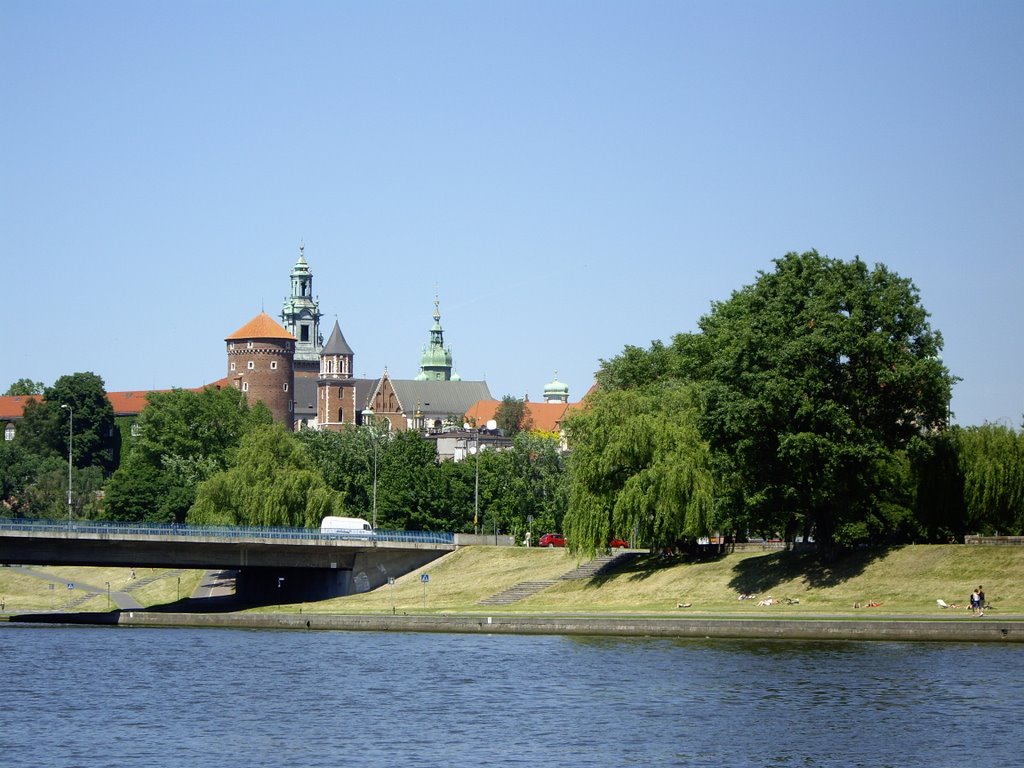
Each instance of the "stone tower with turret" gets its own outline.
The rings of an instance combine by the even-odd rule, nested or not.
[[[285,301],[280,317],[283,326],[295,339],[294,369],[296,377],[316,379],[319,371],[319,358],[323,341],[319,324],[321,317],[318,301],[313,298],[313,275],[304,257],[304,245],[300,245],[298,259],[291,270],[291,294]]]
[[[261,400],[270,410],[275,421],[282,423],[290,430],[294,429],[294,380],[293,359],[296,341],[292,335],[265,312],[261,313],[226,338],[228,365],[228,378],[235,387],[244,393],[250,405]]]
[[[357,387],[353,375],[354,352],[348,344],[337,320],[328,341],[321,352],[319,374],[317,385],[317,426],[322,429],[340,429],[342,425],[358,423],[363,403],[357,402]]]

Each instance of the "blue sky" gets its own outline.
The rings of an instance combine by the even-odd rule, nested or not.
[[[600,359],[696,328],[697,319],[788,251],[816,250],[833,257],[880,263],[913,280],[945,343],[943,357],[959,382],[952,405],[959,424],[1021,423],[1024,407],[1021,298],[1024,275],[1024,4],[1013,2],[491,2],[4,2],[0,5],[0,227],[5,315],[0,391],[22,376],[50,384],[66,372],[94,371],[114,390],[198,386],[226,375],[225,337],[264,309],[276,317],[289,290],[289,273],[303,241],[328,334],[336,316],[355,354],[356,375],[413,377],[428,336],[436,291],[459,375],[488,381],[492,394],[539,397],[556,373],[577,400],[591,384]]]

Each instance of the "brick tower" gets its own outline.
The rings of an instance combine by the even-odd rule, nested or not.
[[[243,392],[250,405],[258,401],[264,402],[271,412],[275,421],[282,423],[290,430],[294,429],[294,373],[293,362],[296,338],[263,311],[245,325],[226,337],[228,362],[228,376],[234,386]]]

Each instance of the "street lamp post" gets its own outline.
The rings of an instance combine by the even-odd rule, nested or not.
[[[476,453],[474,504],[474,527],[476,536],[480,534],[479,523],[479,479],[480,457],[480,436],[478,430],[475,437],[475,455]]]
[[[377,425],[374,418],[375,414],[371,408],[367,408],[362,412],[364,424],[368,423],[373,445],[373,471],[371,527],[376,531],[377,492],[378,478],[378,438]]]
[[[373,427],[372,435],[373,443],[373,476],[372,499],[372,522],[371,527],[376,531],[377,496],[378,474],[378,443],[376,431],[376,427]]]
[[[68,457],[68,483],[67,494],[68,518],[69,526],[72,520],[72,455],[73,433],[73,408],[67,404],[62,404],[60,407],[69,411]]]
[[[473,446],[472,451],[475,455],[475,475],[474,498],[474,535],[481,535],[481,529],[479,523],[479,476],[480,432],[480,428],[474,428],[467,422],[463,424],[463,428],[466,433],[472,433]],[[466,453],[470,452],[470,437],[466,436],[464,445]]]

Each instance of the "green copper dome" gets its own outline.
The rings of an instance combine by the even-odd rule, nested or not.
[[[568,385],[558,380],[556,371],[556,376],[555,380],[545,385],[543,395],[545,402],[568,402],[569,393],[569,389]]]
[[[439,301],[435,298],[435,307],[433,316],[434,322],[431,328],[429,344],[424,347],[420,363],[420,371],[415,380],[421,381],[428,380],[435,380],[448,381],[453,379],[452,372],[453,356],[450,348],[445,349],[443,339],[443,330],[440,323]]]

